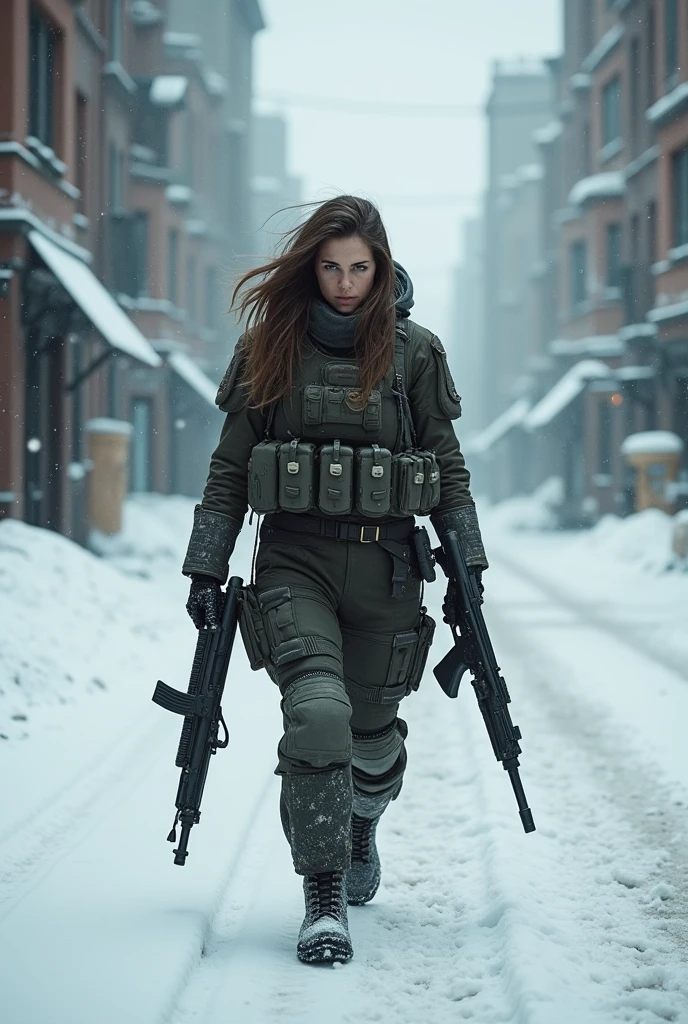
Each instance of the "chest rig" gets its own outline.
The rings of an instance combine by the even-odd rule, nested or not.
[[[406,335],[401,325],[397,325],[392,390],[384,380],[372,393],[364,407],[357,403],[358,366],[334,357],[320,362],[320,381],[302,381],[283,402],[281,409],[274,405],[268,412],[264,439],[252,449],[248,470],[248,503],[259,514],[278,512],[310,513],[327,517],[360,517],[370,519],[426,515],[438,504],[440,496],[440,471],[434,452],[419,449],[406,388],[404,359]],[[394,409],[396,429],[387,420]]]

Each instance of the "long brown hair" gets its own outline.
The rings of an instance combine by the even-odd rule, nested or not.
[[[359,235],[371,248],[376,265],[373,287],[370,294],[360,308],[354,348],[360,368],[360,403],[365,404],[372,390],[393,365],[395,330],[395,273],[387,235],[379,212],[372,202],[355,196],[345,195],[316,204],[315,210],[307,220],[286,234],[280,251],[271,261],[245,274],[237,284],[232,297],[233,309],[243,288],[257,279],[244,293],[238,306],[239,316],[246,319],[245,336],[246,356],[242,378],[252,407],[264,407],[283,397],[292,389],[294,370],[301,357],[308,326],[311,302],[320,295],[315,270],[315,259],[320,246],[329,239]]]

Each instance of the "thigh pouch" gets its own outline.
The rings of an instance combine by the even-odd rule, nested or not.
[[[349,629],[342,629],[345,679],[347,691],[353,699],[376,704],[394,704],[419,687],[435,631],[435,622],[423,607],[417,629],[391,634],[381,634]]]
[[[334,640],[318,634],[302,635],[295,611],[295,601],[303,604],[310,614],[304,614],[303,619],[312,618],[317,627],[321,602],[316,592],[300,587],[282,586],[259,591],[252,584],[244,587],[242,606],[239,622],[240,630],[251,668],[255,670],[266,667],[271,677],[284,686],[290,675],[301,674],[307,666],[294,664],[291,674],[288,667],[306,657],[320,656],[319,669],[341,671],[341,649]]]

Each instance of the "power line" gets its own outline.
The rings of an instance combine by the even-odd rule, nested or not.
[[[320,97],[303,94],[283,93],[260,95],[257,99],[272,103],[293,107],[324,110],[332,110],[370,116],[433,117],[445,117],[449,118],[479,116],[483,114],[483,108],[475,105],[402,103],[397,101],[379,101],[357,100],[333,97]]]
[[[347,113],[362,116],[400,117],[409,118],[483,118],[486,114],[486,107],[482,105],[464,104],[409,103],[396,101],[377,101],[359,100],[337,97],[326,97],[292,93],[270,93],[256,97],[256,100],[287,107]],[[537,114],[546,115],[547,111],[541,102],[506,102],[502,100],[494,109],[494,113],[503,116]]]
[[[481,200],[480,194],[468,195],[395,195],[386,196],[381,194],[379,197],[380,203],[387,207],[391,205],[414,207],[440,207],[474,205]]]

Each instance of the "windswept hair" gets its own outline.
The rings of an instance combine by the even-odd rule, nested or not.
[[[287,395],[293,387],[294,370],[301,358],[308,327],[311,303],[320,293],[315,270],[316,257],[321,245],[329,239],[360,236],[371,248],[376,264],[373,288],[360,310],[354,348],[360,367],[360,404],[365,404],[374,388],[393,365],[395,336],[395,273],[387,235],[379,212],[372,202],[358,197],[344,195],[317,204],[309,219],[285,234],[281,249],[271,261],[245,274],[237,284],[232,297],[232,309],[238,305],[239,316],[245,319],[245,358],[243,380],[251,407],[262,408]]]

